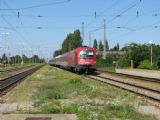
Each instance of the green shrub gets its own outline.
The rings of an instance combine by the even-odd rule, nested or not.
[[[150,61],[148,60],[143,60],[145,61],[141,61],[139,66],[138,67],[138,68],[143,69],[149,69],[147,70],[157,69],[157,66],[153,64],[151,65]]]
[[[160,68],[160,57],[157,62],[157,66],[159,70]]]
[[[40,87],[39,88],[39,94],[38,92],[37,97],[44,101],[44,100],[59,99],[65,99],[66,98],[66,94],[65,94],[63,89],[63,85],[61,85],[60,81],[56,82],[56,85],[54,82],[50,82],[46,81],[45,84]]]
[[[69,113],[67,114],[72,113],[77,113],[78,111],[78,105],[76,104],[69,104],[71,105],[64,106],[62,111],[64,112],[62,113]]]
[[[45,113],[58,113],[62,110],[61,109],[60,103],[50,103],[48,104],[44,106],[43,105],[42,112]]]
[[[121,68],[125,68],[130,66],[130,60],[129,60],[125,57],[121,57],[117,62],[118,67],[117,65],[117,67]]]
[[[97,67],[112,67],[113,65],[113,58],[111,56],[107,56],[106,59],[101,58],[103,57],[98,57],[97,60]]]

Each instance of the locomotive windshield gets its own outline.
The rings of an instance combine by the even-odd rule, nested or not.
[[[89,58],[90,59],[94,57],[93,51],[89,50],[84,50],[80,52],[80,58],[84,59],[85,58]]]

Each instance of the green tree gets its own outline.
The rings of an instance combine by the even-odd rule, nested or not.
[[[98,44],[96,39],[94,39],[93,48],[95,48],[97,51]]]
[[[117,51],[121,50],[120,49],[119,43],[117,43]]]
[[[103,51],[104,49],[104,47],[101,40],[99,42],[99,51]]]
[[[141,45],[141,44],[132,43],[128,45],[127,45],[123,48],[121,49],[125,51],[126,51],[127,55],[126,54],[126,58],[134,61],[134,66],[135,68],[139,66],[140,62],[146,59],[148,59],[149,61],[150,57],[150,50],[148,45],[146,44]]]
[[[107,40],[105,40],[106,50],[107,51],[109,51],[109,45]]]
[[[20,55],[16,55],[15,57],[16,61],[16,63],[20,64],[21,62],[21,56]]]
[[[29,60],[27,56],[23,54],[22,57],[22,62],[24,63],[28,63]]]
[[[127,60],[125,56],[122,57],[121,56],[117,62],[118,67],[121,68],[125,68],[130,66],[130,60],[128,58]]]
[[[53,57],[55,57],[62,54],[62,52],[60,48],[58,51],[57,49],[54,53]]]
[[[157,61],[157,66],[159,70],[160,68],[160,56]]]
[[[158,62],[160,59],[160,45],[158,45],[152,44],[153,52],[153,60],[154,64],[158,64]],[[150,47],[150,46],[149,45],[149,47]]]
[[[75,30],[74,32],[72,42],[73,40],[72,44],[73,48],[74,49],[78,47],[81,47],[82,46],[82,42],[83,42],[80,34],[80,30]]]
[[[78,47],[81,47],[82,46],[82,42],[83,42],[80,34],[80,30],[75,30],[74,33],[72,33],[68,34],[66,38],[64,40],[62,44],[62,48],[58,50],[55,51],[53,56],[55,57],[55,56],[65,53],[74,49]]]
[[[115,45],[112,49],[111,47],[110,51],[119,51],[120,47],[119,49],[119,43],[116,44],[118,45]]]
[[[2,62],[5,64],[7,64],[8,59],[6,54],[4,53],[2,56]]]

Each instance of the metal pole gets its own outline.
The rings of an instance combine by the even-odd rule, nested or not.
[[[11,61],[10,60],[10,47],[8,45],[8,52],[9,50],[8,58],[7,62],[8,60],[8,64],[9,66]]]
[[[153,60],[152,55],[153,54],[152,49],[152,41],[149,41],[150,46],[151,44],[150,48],[151,46],[150,51],[150,56],[151,58],[150,57],[151,61],[151,66],[153,64]]]
[[[153,52],[152,47],[152,43],[151,45],[151,66],[153,64],[153,60],[152,56]]]
[[[5,37],[5,68],[6,66],[6,32],[4,33]]]
[[[19,63],[19,48],[18,51],[18,57],[17,55],[18,61],[18,65]]]
[[[5,41],[5,68],[6,66],[6,58],[7,60],[6,56],[7,58],[6,53],[6,35],[10,33],[3,32],[5,33],[0,33],[3,34],[4,34],[5,39],[4,37]]]
[[[24,62],[23,57],[23,52],[24,46],[22,46],[22,60],[21,64],[25,63]]]
[[[106,59],[106,20],[104,18],[104,46],[103,55],[103,59]]]

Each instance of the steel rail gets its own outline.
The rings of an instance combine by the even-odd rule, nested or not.
[[[160,92],[155,90],[149,89],[145,87],[139,86],[132,84],[126,83],[122,81],[118,81],[113,79],[108,78],[94,75],[88,75],[90,76],[86,76],[95,80],[97,80],[103,82],[110,85],[124,89],[135,93],[146,97],[156,101],[160,103]]]
[[[22,72],[9,77],[4,79],[0,80],[0,94],[1,94],[5,93],[3,92],[10,88],[12,88],[12,86],[13,86],[19,82],[21,81],[28,76],[32,74],[39,69],[45,65],[41,65],[30,69],[26,69],[28,70]]]
[[[117,75],[125,77],[133,78],[146,81],[155,82],[160,83],[160,79],[152,78],[145,77],[139,76],[131,75],[120,73],[111,72],[102,70],[98,70],[97,72],[104,72],[105,73]]]

